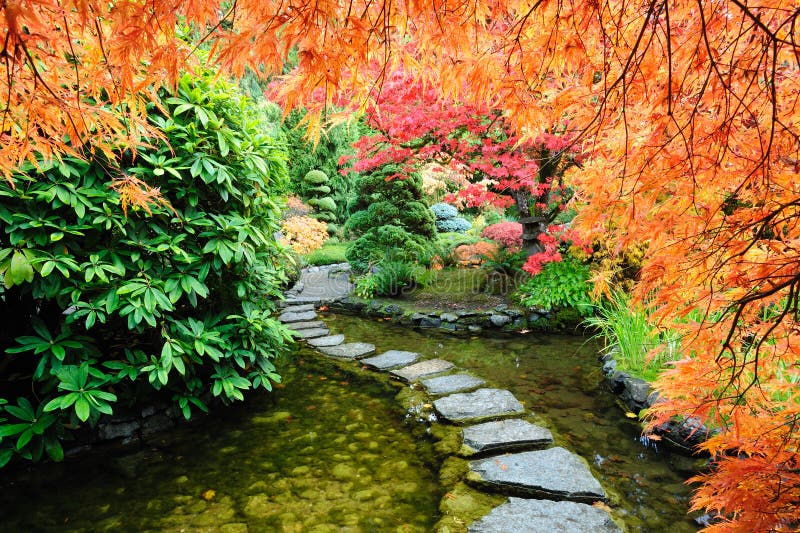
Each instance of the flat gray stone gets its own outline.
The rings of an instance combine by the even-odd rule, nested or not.
[[[315,307],[313,303],[299,304],[292,302],[285,308],[285,311],[290,312],[300,312],[315,311]]]
[[[377,370],[386,370],[405,366],[413,363],[421,357],[421,354],[414,352],[395,350],[389,350],[377,356],[362,360],[361,363]]]
[[[375,346],[372,344],[360,342],[353,342],[331,347],[324,347],[318,348],[321,352],[329,356],[344,359],[358,359],[372,354],[375,350]]]
[[[405,381],[414,381],[429,376],[448,371],[454,367],[453,363],[440,359],[427,360],[396,370],[391,371],[391,375]]]
[[[421,382],[429,394],[447,394],[474,389],[486,383],[485,380],[466,374],[457,374],[453,375],[440,376],[428,379]]]
[[[492,452],[506,452],[548,446],[554,442],[551,432],[547,429],[519,419],[510,419],[508,420],[493,421],[464,428],[462,432],[464,446],[462,450],[465,455]]]
[[[511,497],[508,502],[497,507],[481,519],[473,523],[467,530],[471,533],[506,533],[512,531],[536,533],[620,533],[621,529],[617,525],[605,511],[582,503],[517,498]]]
[[[508,390],[483,388],[473,392],[453,394],[436,400],[433,403],[435,409],[443,418],[455,422],[513,415],[524,413],[524,407]]]
[[[325,323],[321,321],[306,321],[304,322],[295,322],[291,323],[291,329],[297,331],[304,329],[314,329],[325,328],[327,327]]]
[[[306,339],[313,339],[319,337],[323,337],[329,335],[330,331],[326,328],[312,328],[308,329],[303,329],[294,332],[294,336],[299,338]]]
[[[317,316],[316,312],[312,311],[299,312],[297,313],[289,311],[286,311],[279,316],[279,320],[284,323],[300,322],[314,320]]]
[[[597,480],[593,477],[586,464],[581,458],[561,447],[556,447],[543,450],[517,453],[487,458],[470,462],[470,472],[466,478],[469,482],[482,488],[518,496],[533,497],[589,503],[606,499],[604,490]]]
[[[290,309],[293,307],[301,305],[308,304],[318,305],[322,303],[322,301],[320,298],[311,296],[295,296],[295,297],[288,299],[284,301],[286,307]]]
[[[319,348],[322,347],[331,347],[340,345],[344,342],[345,336],[342,334],[335,335],[331,335],[310,339],[307,341],[309,345]]]

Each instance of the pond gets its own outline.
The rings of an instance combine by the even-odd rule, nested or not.
[[[251,531],[430,531],[435,523],[442,491],[437,482],[431,442],[413,436],[393,398],[395,390],[372,380],[338,374],[335,368],[302,349],[284,371],[286,384],[273,395],[254,395],[244,404],[235,405],[143,445],[93,454],[56,465],[45,465],[0,481],[0,531]],[[324,317],[334,333],[344,333],[350,341],[373,342],[378,350],[403,349],[443,358],[488,380],[492,385],[511,390],[528,408],[549,421],[561,438],[559,443],[588,459],[596,476],[606,488],[631,531],[695,532],[698,528],[687,517],[689,490],[684,484],[691,461],[641,444],[637,424],[625,418],[611,395],[602,388],[596,346],[580,337],[552,336],[455,337],[435,332],[423,333],[362,318],[331,314]]]
[[[528,409],[548,420],[563,440],[557,443],[577,453],[589,461],[597,478],[609,492],[619,496],[618,506],[630,531],[679,533],[696,531],[700,528],[687,515],[691,489],[685,483],[697,461],[640,442],[641,431],[636,421],[627,419],[611,393],[604,387],[598,359],[599,345],[583,337],[564,335],[507,335],[491,338],[483,336],[462,337],[434,331],[420,332],[389,324],[378,325],[376,321],[330,314],[325,319],[332,331],[345,334],[348,339],[368,341],[375,344],[378,352],[388,349],[410,350],[445,359],[489,381],[492,385],[510,390]]]

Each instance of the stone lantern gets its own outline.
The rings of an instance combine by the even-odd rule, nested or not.
[[[527,217],[519,220],[523,227],[522,240],[522,250],[529,256],[544,251],[544,246],[538,241],[538,236],[546,231],[547,227],[547,219],[543,217]]]

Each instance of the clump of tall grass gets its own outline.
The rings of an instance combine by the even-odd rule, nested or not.
[[[596,335],[604,341],[603,354],[612,353],[619,369],[647,381],[653,381],[669,362],[679,357],[677,333],[667,331],[660,332],[649,320],[649,316],[643,305],[632,302],[630,296],[618,290],[595,306],[596,311],[594,315],[586,319],[584,324],[599,331]]]

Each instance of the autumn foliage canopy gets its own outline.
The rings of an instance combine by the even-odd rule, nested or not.
[[[718,461],[696,492],[695,507],[721,512],[724,519],[708,531],[796,531],[800,514],[800,386],[800,210],[799,9],[793,0],[764,0],[755,6],[738,0],[601,0],[594,2],[476,0],[472,2],[421,1],[240,0],[232,4],[205,0],[101,1],[9,0],[0,6],[0,29],[4,31],[0,81],[0,167],[7,178],[22,160],[136,145],[145,128],[142,108],[157,85],[174,83],[180,69],[196,60],[198,46],[209,46],[212,59],[229,72],[240,75],[247,66],[264,75],[279,73],[290,50],[297,47],[298,66],[280,81],[280,94],[287,107],[307,104],[309,125],[318,130],[323,109],[328,120],[338,120],[333,103],[361,111],[378,101],[393,72],[406,72],[422,85],[433,84],[444,100],[501,111],[504,124],[524,142],[532,140],[561,123],[585,159],[565,177],[579,194],[576,227],[614,251],[646,244],[644,265],[636,296],[653,310],[661,326],[683,332],[682,358],[657,384],[664,399],[650,414],[654,424],[673,416],[696,417],[719,430],[704,446]],[[601,290],[609,277],[601,273],[595,281]]]

